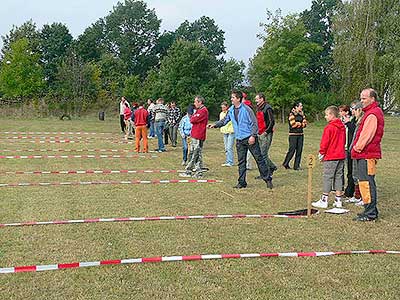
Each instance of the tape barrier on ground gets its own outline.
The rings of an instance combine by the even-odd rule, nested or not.
[[[61,263],[46,265],[14,266],[14,267],[0,268],[0,274],[47,271],[67,269],[72,269],[90,267],[96,267],[106,265],[140,264],[143,263],[157,263],[168,262],[189,261],[211,260],[224,259],[234,259],[257,258],[264,258],[281,257],[285,258],[318,257],[322,257],[346,255],[351,255],[374,254],[399,255],[400,251],[382,250],[362,250],[358,251],[347,251],[325,252],[288,252],[266,253],[229,254],[205,254],[201,255],[175,256],[162,256],[108,260],[83,262]]]
[[[26,132],[4,131],[0,133],[3,134],[22,135],[115,135],[115,133],[110,133],[90,132]]]
[[[183,220],[213,219],[235,219],[254,218],[258,219],[277,218],[292,219],[307,218],[307,216],[288,216],[284,215],[262,214],[211,214],[209,215],[197,215],[175,216],[164,216],[142,217],[102,218],[79,219],[77,220],[66,220],[44,221],[34,221],[20,222],[8,223],[0,224],[0,228],[9,227],[33,226],[38,225],[50,225],[73,224],[89,223],[112,222],[119,222],[152,221],[160,221]]]
[[[155,174],[162,173],[178,173],[185,172],[185,170],[65,170],[63,171],[8,171],[0,172],[0,174],[13,175],[43,175],[52,174],[56,175],[61,174],[117,174],[138,174],[157,173]]]
[[[116,158],[145,158],[149,159],[153,158],[157,158],[159,156],[153,155],[136,154],[134,155],[20,155],[8,156],[0,155],[0,159],[68,159],[72,158],[93,159]]]
[[[66,139],[62,139],[64,140],[22,140],[25,142],[37,144],[43,144],[47,143],[54,144],[69,144],[86,143],[91,143],[94,141],[82,141],[80,140],[78,141]],[[7,143],[17,143],[21,142],[21,140],[7,140]]]
[[[70,137],[60,136],[31,136],[27,135],[29,136],[14,136],[0,137],[0,140],[61,140],[65,139],[72,140],[94,140],[98,139],[105,140],[111,140],[115,141],[117,139],[114,137],[107,137],[103,136],[99,137],[95,137],[89,136],[91,137],[81,136],[74,136]]]
[[[140,180],[118,181],[89,181],[67,182],[50,182],[28,183],[0,183],[0,187],[16,187],[39,186],[64,186],[93,185],[116,185],[125,184],[129,185],[142,184],[162,184],[177,183],[181,184],[190,183],[220,183],[224,182],[220,180],[208,179],[189,179],[187,180]]]
[[[133,149],[41,149],[38,148],[34,149],[0,149],[0,153],[9,152],[13,153],[16,152],[106,152],[121,153],[125,153],[134,152]],[[154,153],[157,151],[149,151],[149,153]]]

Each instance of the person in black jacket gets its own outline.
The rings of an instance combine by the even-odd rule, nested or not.
[[[257,106],[257,110],[256,114],[258,126],[258,140],[260,147],[261,153],[266,163],[267,167],[270,170],[271,174],[278,169],[269,157],[269,150],[272,143],[275,121],[272,107],[267,103],[264,93],[258,93],[255,98]]]
[[[349,197],[353,197],[355,190],[355,184],[353,178],[353,171],[351,155],[351,147],[350,147],[356,127],[356,122],[355,117],[352,117],[350,107],[347,105],[340,105],[339,108],[339,113],[342,121],[346,128],[346,141],[345,148],[346,152],[347,170],[347,186],[345,189],[344,196]]]
[[[306,128],[307,122],[303,112],[303,106],[301,102],[297,102],[293,104],[292,109],[288,117],[289,125],[289,148],[282,166],[287,169],[291,169],[289,164],[295,153],[294,170],[301,170],[300,166],[304,140],[303,128]]]

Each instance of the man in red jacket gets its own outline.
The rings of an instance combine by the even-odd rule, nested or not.
[[[192,125],[191,136],[191,142],[190,151],[192,154],[191,159],[186,167],[186,172],[179,175],[185,177],[191,177],[192,175],[195,177],[202,177],[202,168],[203,164],[202,157],[202,150],[204,142],[206,139],[206,132],[209,114],[207,109],[204,104],[205,101],[203,97],[199,96],[196,96],[194,101],[195,111],[190,118],[190,121]]]
[[[342,207],[341,197],[343,192],[344,182],[343,184],[344,165],[344,161],[346,157],[345,151],[346,133],[345,127],[339,117],[339,109],[335,106],[330,106],[325,111],[325,118],[328,123],[323,132],[322,138],[320,143],[319,158],[323,163],[323,193],[320,200],[312,203],[313,207],[324,208],[328,208],[328,200],[329,194],[333,187],[336,192],[335,200],[333,206],[338,208]]]
[[[353,220],[364,222],[367,221],[373,221],[378,218],[377,199],[377,190],[375,180],[376,168],[377,160],[382,158],[381,149],[381,141],[384,131],[384,117],[383,112],[377,101],[377,92],[370,88],[362,91],[360,96],[363,107],[364,115],[357,131],[356,136],[352,145],[351,154],[351,158],[356,161],[358,175],[359,177],[359,186],[364,204],[364,212]]]
[[[148,141],[147,132],[148,118],[149,114],[147,110],[143,107],[143,103],[139,103],[139,108],[136,109],[134,113],[135,133],[135,139],[136,137],[135,144],[135,152],[140,152],[140,141],[143,137],[143,152],[147,153],[148,151]]]

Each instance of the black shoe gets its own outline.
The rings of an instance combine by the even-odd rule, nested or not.
[[[286,170],[290,169],[292,168],[288,165],[283,164],[282,166],[286,169],[288,169]]]
[[[239,189],[245,188],[248,186],[246,185],[237,184],[237,185],[232,188]]]
[[[271,176],[276,170],[277,172],[277,167],[275,166],[272,168],[270,168]]]
[[[273,185],[272,180],[267,180],[266,182],[267,186],[269,189],[273,189]]]
[[[376,218],[372,218],[365,216],[359,216],[355,218],[352,220],[360,222],[366,222],[375,221],[378,219]]]
[[[256,180],[261,180],[263,178],[260,176],[261,175],[255,177]]]
[[[302,171],[303,169],[299,167],[298,168],[294,168],[295,171]]]

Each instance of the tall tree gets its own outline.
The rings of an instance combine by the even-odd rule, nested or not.
[[[322,51],[317,52],[313,54],[307,72],[310,78],[311,90],[317,92],[329,92],[331,89],[331,77],[333,70],[333,57],[332,53],[333,49],[333,34],[332,32],[333,18],[337,10],[337,6],[341,3],[341,0],[313,0],[311,8],[301,13],[301,18],[306,26],[307,36],[311,42],[315,43],[322,47]]]
[[[42,62],[44,66],[44,71],[46,79],[49,85],[53,85],[57,72],[57,68],[65,56],[67,51],[70,46],[72,42],[73,38],[68,29],[66,25],[59,23],[54,23],[50,25],[44,25],[39,35],[40,39],[39,47],[40,49]]]
[[[154,9],[149,9],[144,1],[126,0],[124,3],[118,2],[111,13],[105,17],[105,37],[104,42],[108,52],[116,57],[118,57],[126,63],[128,74],[137,75],[144,77],[149,69],[153,66],[157,64],[157,57],[154,48],[157,43],[159,35],[159,29],[161,20],[157,18]]]
[[[214,20],[208,17],[204,16],[199,19],[191,23],[187,21],[183,22],[178,28],[175,33],[177,39],[183,39],[189,41],[198,42],[208,49],[214,56],[218,56],[225,53],[224,39],[224,32],[217,25]]]
[[[273,106],[281,108],[283,117],[288,107],[296,100],[306,100],[310,92],[309,88],[310,84],[306,71],[308,69],[312,56],[319,51],[321,51],[321,47],[307,39],[305,26],[297,15],[289,15],[283,18],[279,11],[274,15],[268,11],[268,24],[264,24],[265,35],[261,36],[264,41],[264,45],[258,49],[256,54],[251,61],[249,73],[251,82],[257,91],[261,91],[267,93]]]
[[[27,38],[22,38],[12,42],[9,47],[10,49],[5,53],[0,72],[0,89],[5,97],[26,99],[39,96],[45,85],[43,71],[39,63],[40,54],[33,52],[31,47]]]
[[[90,26],[79,36],[77,40],[74,44],[75,51],[85,62],[96,61],[100,60],[101,57],[106,51],[104,44],[105,34],[105,26],[104,19],[100,19]]]
[[[29,42],[30,49],[36,53],[38,52],[39,40],[39,33],[37,29],[36,24],[31,20],[24,22],[21,26],[13,26],[9,33],[2,37],[3,42],[2,55],[3,57],[11,48],[11,44],[14,42],[23,38],[27,38]]]
[[[82,59],[71,50],[59,67],[57,77],[56,88],[56,92],[59,97],[59,104],[64,113],[80,115],[79,114],[88,107],[93,106],[101,92],[101,70],[94,62],[84,63]]]
[[[209,106],[215,106],[215,98],[217,86],[217,59],[204,47],[200,43],[178,40],[171,48],[168,52],[167,56],[162,60],[160,70],[158,77],[158,85],[160,89],[160,95],[170,100],[175,100],[181,107],[185,107],[192,102],[195,95],[200,94],[206,98]]]
[[[334,58],[336,70],[336,84],[342,98],[347,102],[358,97],[361,89],[367,87],[374,87],[383,100],[384,109],[389,109],[400,103],[400,2],[393,0],[355,0],[351,2],[345,2],[341,7],[340,12],[335,20],[335,37]]]
[[[221,87],[222,97],[229,95],[230,91],[234,89],[241,89],[244,82],[245,76],[244,71],[245,73],[245,65],[243,61],[238,61],[233,58],[226,61],[222,59],[222,66],[221,71],[218,75],[219,79],[219,86]]]

